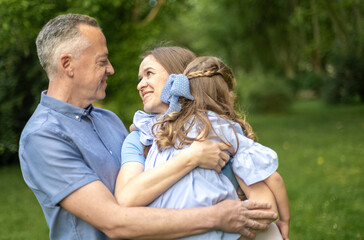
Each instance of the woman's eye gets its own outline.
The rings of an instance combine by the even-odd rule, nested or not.
[[[152,72],[151,71],[147,71],[146,75],[148,76],[152,75]]]

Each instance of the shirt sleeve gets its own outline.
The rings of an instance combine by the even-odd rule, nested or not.
[[[49,130],[44,130],[32,133],[28,135],[24,143],[23,149],[21,152],[22,156],[21,158],[23,162],[22,167],[24,178],[27,183],[34,191],[39,201],[46,206],[51,207],[56,205],[67,196],[79,188],[91,182],[99,179],[93,171],[86,164],[77,148],[72,142],[60,133],[56,133]]]
[[[133,123],[137,130],[139,131],[140,137],[139,141],[143,144],[147,146],[152,145],[154,137],[152,133],[152,131],[153,121],[156,115],[150,114],[148,114],[144,112],[139,110],[134,114]]]
[[[239,134],[238,136],[239,142],[239,148],[237,152],[234,156],[232,160],[232,164],[234,173],[243,180],[248,186],[263,180],[267,178],[277,170],[278,166],[278,158],[276,152],[271,149],[256,142]]]
[[[140,141],[140,135],[139,131],[132,131],[126,138],[122,146],[121,159],[121,164],[123,164],[127,162],[138,162],[144,165],[145,165],[145,159],[143,155],[143,146],[141,142]]]
[[[216,134],[226,142],[231,144],[235,150],[237,149],[236,153],[231,159],[233,173],[243,180],[248,185],[250,185],[266,179],[278,169],[278,158],[276,152],[265,146],[246,137],[241,127],[238,123],[229,121],[216,116],[216,114],[208,115],[214,127],[214,133]]]

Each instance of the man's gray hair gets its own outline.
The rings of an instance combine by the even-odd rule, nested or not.
[[[100,28],[96,20],[93,18],[86,15],[76,14],[65,14],[50,20],[42,29],[38,35],[36,40],[36,44],[38,56],[41,65],[49,77],[57,72],[57,65],[59,56],[64,53],[70,53],[76,58],[90,45],[89,41],[83,37],[78,25],[83,24]]]

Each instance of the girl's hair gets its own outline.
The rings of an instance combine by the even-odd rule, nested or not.
[[[182,74],[186,68],[188,64],[196,58],[195,54],[191,51],[185,48],[174,46],[164,46],[162,47],[158,47],[144,53],[142,58],[152,55],[163,67],[169,74]],[[143,146],[143,155],[146,157],[151,146]]]
[[[208,117],[207,112],[210,111],[214,112],[226,120],[237,122],[242,128],[246,137],[250,138],[256,141],[256,137],[249,123],[245,121],[245,116],[239,115],[234,108],[234,103],[235,97],[233,91],[236,85],[236,80],[230,68],[223,63],[219,58],[213,57],[198,57],[187,66],[183,74],[187,76],[190,81],[190,87],[194,100],[189,100],[182,97],[178,98],[181,104],[181,111],[168,114],[153,126],[153,131],[156,137],[158,149],[160,150],[171,147],[178,149],[184,148],[183,146],[192,144],[193,141],[207,139],[213,131],[217,137],[218,136],[215,131]],[[197,129],[198,137],[194,138],[186,136],[191,130],[194,125]],[[235,128],[233,128],[235,133],[236,136]],[[224,143],[224,140],[220,138]]]

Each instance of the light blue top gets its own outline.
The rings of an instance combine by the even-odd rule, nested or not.
[[[25,181],[35,194],[43,210],[50,232],[50,239],[71,240],[79,239],[96,240],[109,239],[105,234],[87,223],[69,213],[59,205],[60,201],[79,188],[93,181],[98,180],[102,181],[112,194],[114,191],[116,178],[121,165],[121,145],[128,132],[119,118],[113,113],[90,105],[86,110],[48,96],[43,92],[41,96],[41,101],[37,108],[25,127],[20,138],[19,155],[22,173]]]
[[[209,170],[200,168],[196,168],[185,176],[160,196],[153,201],[149,206],[164,208],[172,208],[177,209],[210,206],[227,199],[237,199],[237,195],[234,187],[227,177],[222,173],[217,173],[213,170]],[[222,119],[213,112],[209,112],[208,116],[213,125],[217,135],[231,143],[236,150],[239,142],[239,147],[237,152],[230,160],[235,174],[245,181],[246,185],[250,185],[263,180],[270,176],[278,168],[278,161],[276,153],[272,150],[250,139],[245,137],[241,127],[237,123],[231,122],[233,128],[227,120]],[[145,164],[145,170],[151,169],[165,162],[176,155],[181,151],[173,148],[169,148],[159,153],[151,132],[151,127],[156,120],[156,118],[138,110],[134,117],[134,124],[140,133],[140,141],[146,145],[153,143],[149,151]],[[219,231],[213,231],[203,234],[189,237],[185,239],[237,239],[240,235],[227,233]],[[195,128],[187,136],[194,137],[198,136]],[[136,141],[138,133],[134,133],[130,139]],[[237,133],[238,139],[236,139],[233,126]],[[217,139],[212,136],[212,140]],[[135,161],[138,161],[136,156]]]

